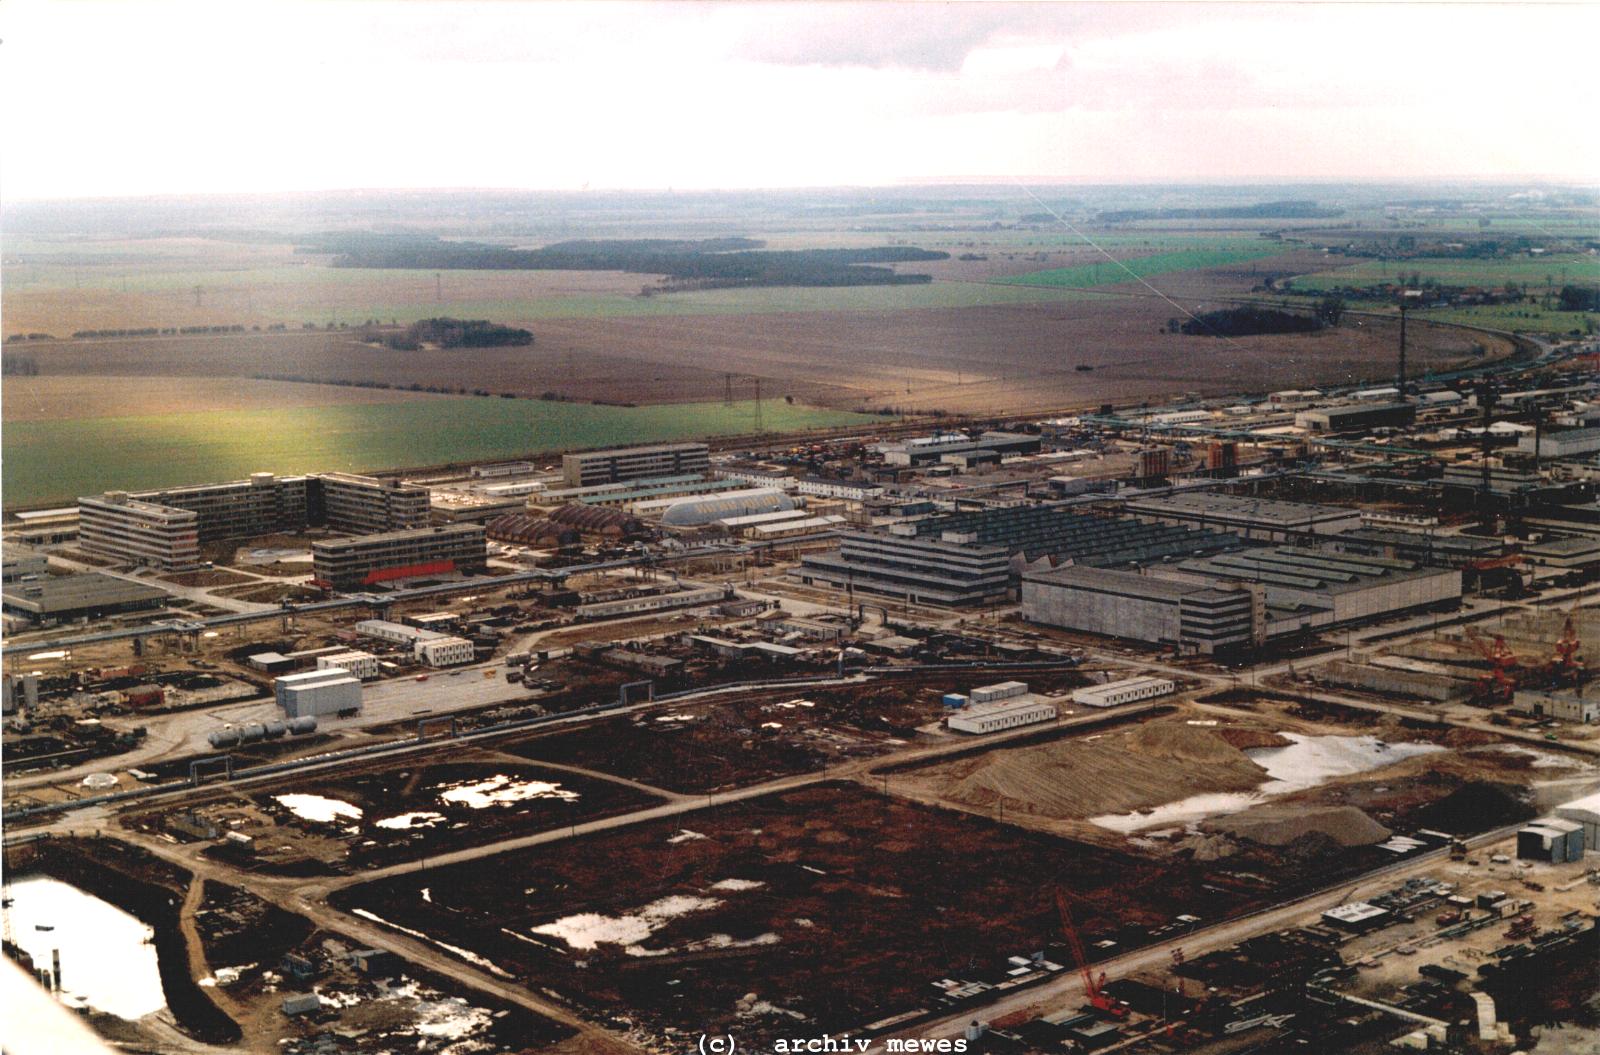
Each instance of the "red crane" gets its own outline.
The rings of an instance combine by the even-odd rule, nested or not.
[[[1576,630],[1573,612],[1569,612],[1564,623],[1562,635],[1555,644],[1552,656],[1544,669],[1552,685],[1558,686],[1575,685],[1582,681],[1585,671],[1585,659],[1578,653],[1581,643]]]
[[[1466,633],[1467,639],[1489,664],[1489,670],[1477,683],[1475,695],[1480,702],[1490,706],[1509,703],[1518,685],[1518,660],[1501,635],[1495,635],[1492,645],[1488,644],[1474,628],[1468,627]]]
[[[1106,977],[1103,971],[1097,980],[1091,970],[1064,892],[1057,887],[1055,895],[1063,931],[1083,979],[1085,996],[1093,1007],[1118,1019],[1125,1018],[1128,1011],[1102,992]]]

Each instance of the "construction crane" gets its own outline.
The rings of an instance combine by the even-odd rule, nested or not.
[[[1093,1007],[1117,1019],[1125,1018],[1128,1012],[1103,992],[1106,976],[1103,971],[1097,979],[1091,969],[1078,932],[1073,920],[1065,893],[1058,887],[1055,893],[1056,902],[1062,925],[1062,929],[1083,979],[1085,996]]]
[[[1561,636],[1555,643],[1552,655],[1543,670],[1547,683],[1556,687],[1577,685],[1583,680],[1586,672],[1586,662],[1579,652],[1581,641],[1577,633],[1575,623],[1576,605],[1565,618]]]
[[[1488,670],[1477,682],[1474,695],[1477,701],[1486,706],[1494,706],[1509,703],[1520,681],[1519,661],[1502,636],[1496,634],[1490,644],[1475,628],[1467,627],[1466,638],[1490,666]]]

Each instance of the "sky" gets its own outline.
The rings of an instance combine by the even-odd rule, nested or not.
[[[383,0],[109,0],[5,0],[0,6],[0,195],[4,200],[375,188],[688,189],[827,186],[1006,180],[1066,182],[1513,178],[1595,181],[1600,174],[1600,138],[1592,134],[1592,45],[1600,36],[1600,2],[1514,3],[875,3],[387,2]]]

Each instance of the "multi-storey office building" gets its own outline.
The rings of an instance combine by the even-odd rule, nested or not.
[[[312,543],[313,568],[316,579],[339,590],[401,578],[457,572],[482,572],[487,564],[485,527],[475,524],[452,524],[441,526],[323,540]]]
[[[343,473],[282,477],[260,472],[244,480],[132,493],[115,492],[79,500],[79,522],[85,551],[119,560],[175,567],[193,565],[198,559],[198,544],[320,527],[356,533],[372,533],[424,526],[429,519],[429,491],[420,485]],[[196,541],[192,553],[167,554],[165,545],[151,541],[173,530],[169,524],[190,524]]]
[[[124,492],[107,492],[104,496],[81,498],[79,504],[79,547],[86,553],[170,570],[193,567],[199,563],[199,516],[193,511],[139,500]]]
[[[391,479],[381,479],[345,473],[321,473],[311,478],[321,498],[321,518],[313,521],[335,530],[361,534],[386,532],[425,526],[429,523],[430,497],[427,487]]]
[[[563,455],[562,461],[564,482],[569,487],[584,487],[644,478],[708,472],[709,468],[709,446],[703,443],[683,443],[611,449]]]

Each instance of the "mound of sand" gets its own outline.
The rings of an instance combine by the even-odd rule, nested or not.
[[[1272,846],[1285,846],[1311,834],[1321,835],[1344,847],[1370,845],[1385,841],[1392,833],[1358,808],[1349,806],[1311,807],[1287,806],[1258,806],[1241,813],[1208,821],[1203,826],[1204,830],[1225,833],[1235,838]]]
[[[1015,749],[994,751],[921,770],[905,778],[942,798],[982,809],[995,809],[1061,819],[1077,819],[1156,806],[1198,793],[1251,790],[1267,778],[1264,770],[1210,729],[1177,722],[1151,722],[1127,731],[1089,739],[1062,739]]]
[[[1262,748],[1274,748],[1290,746],[1294,742],[1280,733],[1258,728],[1231,727],[1217,729],[1216,734],[1233,747],[1243,750]]]

